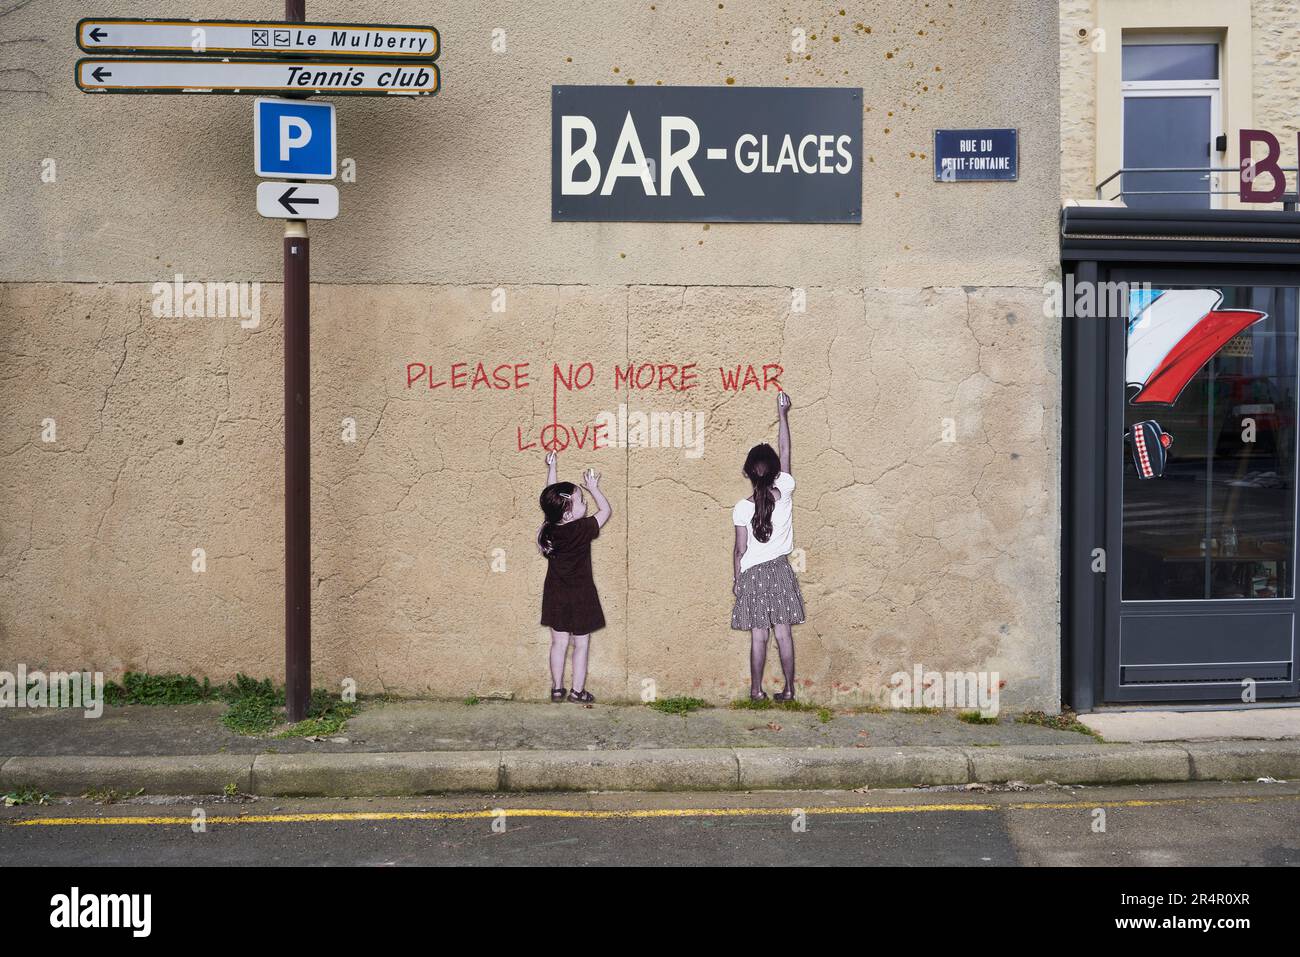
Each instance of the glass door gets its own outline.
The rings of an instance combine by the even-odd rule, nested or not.
[[[1174,209],[1218,207],[1219,176],[1209,171],[1216,165],[1214,147],[1220,128],[1219,45],[1215,42],[1125,42],[1122,50],[1123,136],[1123,169],[1157,168],[1183,170],[1160,172],[1124,172],[1121,187],[1125,203],[1129,208]]]
[[[1114,433],[1124,445],[1112,480],[1119,508],[1113,508],[1111,543],[1119,542],[1119,568],[1107,575],[1108,605],[1114,610],[1114,652],[1106,676],[1121,698],[1265,696],[1294,689],[1296,524],[1298,289],[1279,286],[1166,284],[1127,288],[1127,310],[1111,376]]]

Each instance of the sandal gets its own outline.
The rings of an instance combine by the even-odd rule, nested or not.
[[[785,702],[794,701],[795,697],[795,692],[791,689],[788,688],[780,692],[774,694],[773,699],[776,701]]]
[[[565,700],[566,688],[561,687],[551,689],[551,702],[556,703],[560,703]]]
[[[757,694],[750,692],[750,700],[755,702],[760,701],[768,700],[768,696],[767,693],[760,690]]]
[[[570,692],[567,700],[571,702],[587,704],[594,703],[595,699],[590,692],[585,690],[581,691],[574,690]]]

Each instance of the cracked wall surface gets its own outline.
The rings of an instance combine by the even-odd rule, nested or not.
[[[592,551],[608,627],[593,638],[591,688],[604,699],[639,699],[645,687],[725,701],[746,687],[746,639],[731,630],[731,504],[749,492],[739,470],[750,444],[776,440],[774,392],[724,392],[716,368],[779,362],[794,403],[795,532],[809,621],[795,630],[804,697],[829,702],[877,701],[891,673],[912,668],[1000,671],[1004,705],[1058,708],[1059,329],[1043,312],[1043,284],[1053,276],[1059,175],[1057,11],[1030,0],[984,2],[837,4],[538,4],[506,14],[457,3],[433,18],[443,32],[444,93],[421,104],[339,99],[340,156],[357,159],[357,182],[341,184],[343,216],[312,227],[313,639],[315,685],[355,678],[361,691],[546,695],[546,632],[537,625],[544,565],[533,545],[545,468],[539,452],[517,449],[552,419],[551,363],[594,363],[596,384],[558,399],[560,420],[582,424],[619,408],[705,414],[704,454],[663,447],[561,453],[561,477],[599,468],[615,512]],[[280,227],[254,215],[250,103],[244,98],[87,97],[72,86],[74,4],[0,6],[6,57],[25,75],[0,96],[16,176],[5,183],[0,299],[0,664],[183,673],[282,675],[282,436]],[[864,224],[857,226],[549,222],[550,83],[725,84],[864,87]],[[933,184],[929,152],[935,127],[1018,126],[1021,178],[1010,184]],[[261,324],[243,329],[236,318],[156,318],[153,283],[261,281]],[[407,388],[407,363],[426,363],[443,379],[453,362],[531,362],[531,387],[518,392]],[[614,391],[613,366],[631,362],[697,363],[700,385],[689,393]],[[312,18],[419,23],[430,15],[416,3],[313,4]],[[114,15],[191,16],[180,4],[126,5]],[[810,33],[809,59],[788,56],[794,27]],[[232,3],[223,16],[266,18],[264,4]],[[57,160],[58,182],[40,182],[42,159]],[[490,51],[495,27],[506,30],[507,53]],[[193,548],[206,550],[207,571],[191,571]],[[344,418],[356,420],[356,442],[341,441]],[[43,420],[57,422],[57,442],[42,442]],[[806,291],[807,311],[792,309],[795,288]]]

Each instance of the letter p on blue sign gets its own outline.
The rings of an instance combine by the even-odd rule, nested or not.
[[[333,104],[314,103],[298,100],[259,98],[255,101],[254,130],[255,164],[257,175],[263,177],[309,179],[333,179],[336,175],[336,114]]]

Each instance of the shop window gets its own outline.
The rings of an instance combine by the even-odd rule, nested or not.
[[[1134,293],[1130,302],[1125,364],[1126,382],[1122,546],[1122,597],[1123,601],[1293,598],[1291,557],[1294,553],[1296,492],[1297,288],[1225,287],[1221,288],[1172,288]]]

